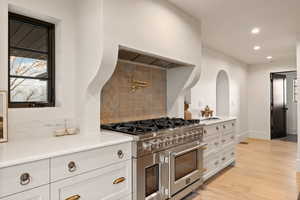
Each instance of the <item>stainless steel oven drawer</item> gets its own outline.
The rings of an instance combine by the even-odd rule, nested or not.
[[[180,191],[198,180],[202,178],[204,172],[203,167],[203,151],[206,147],[206,144],[198,142],[182,145],[172,149],[168,150],[169,158],[169,163],[168,167],[169,173],[169,197],[171,197]]]

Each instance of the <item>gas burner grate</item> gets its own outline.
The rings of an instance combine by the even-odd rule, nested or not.
[[[134,135],[145,134],[145,133],[154,132],[161,130],[179,127],[195,124],[199,124],[200,120],[185,120],[181,118],[171,118],[165,117],[167,118],[162,118],[145,120],[128,122],[121,123],[109,124],[101,125],[101,128],[104,129],[121,132]]]

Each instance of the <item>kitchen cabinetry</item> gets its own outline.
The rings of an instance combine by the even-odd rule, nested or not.
[[[131,194],[131,162],[129,159],[128,161],[117,164],[88,173],[84,174],[68,179],[54,183],[51,187],[51,199],[54,200],[76,199],[85,200],[118,200],[122,198]]]
[[[0,200],[80,200],[123,200],[130,200],[132,193],[132,161],[131,142],[118,144],[70,154],[63,155],[37,161],[4,168],[0,169]]]
[[[3,200],[49,200],[49,185],[48,185],[46,186],[45,186],[34,189],[24,192],[19,193],[8,197],[2,198],[0,199]]]
[[[204,130],[203,141],[208,144],[207,148],[204,152],[204,168],[207,170],[204,174],[204,181],[210,178],[222,170],[235,162],[235,157],[236,135],[236,120],[230,120],[228,121],[224,121],[215,123],[211,123],[204,126]]]

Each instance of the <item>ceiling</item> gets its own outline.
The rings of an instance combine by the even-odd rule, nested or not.
[[[200,20],[201,20],[204,45],[222,52],[248,64],[256,64],[269,62],[265,57],[272,56],[274,60],[295,59],[296,55],[296,39],[297,33],[300,34],[300,0],[183,0],[168,0],[181,9]],[[251,30],[255,27],[259,27],[261,30],[260,34],[256,35],[251,34]],[[254,51],[253,48],[256,44],[262,47],[259,51]]]

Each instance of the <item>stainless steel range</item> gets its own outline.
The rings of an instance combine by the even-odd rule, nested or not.
[[[134,180],[133,190],[135,200],[151,200],[180,199],[194,190],[202,184],[202,176],[204,171],[203,166],[203,151],[207,146],[202,142],[203,128],[199,123],[199,120],[185,120],[178,118],[160,118],[156,119],[137,121],[133,122],[102,125],[101,128],[133,135],[135,139],[135,143],[133,146],[134,153],[133,162],[134,170],[133,168]]]

